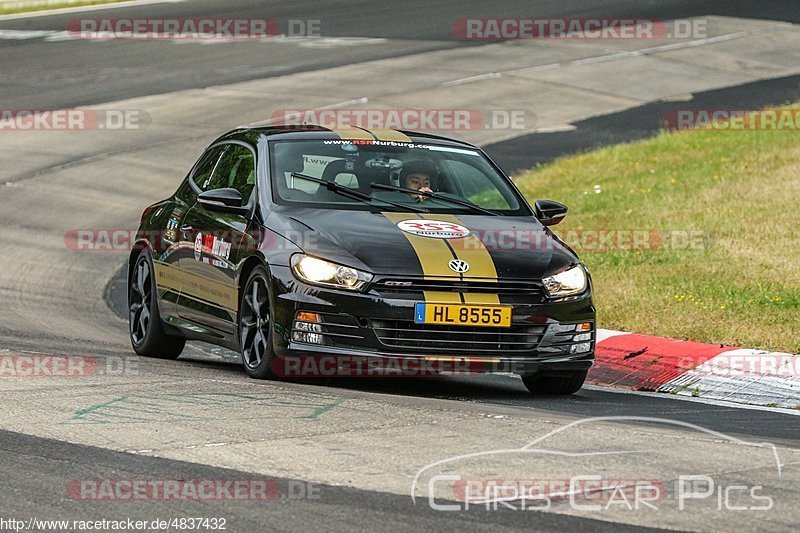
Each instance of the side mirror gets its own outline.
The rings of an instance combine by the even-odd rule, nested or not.
[[[567,214],[568,208],[560,203],[548,200],[539,200],[535,202],[535,217],[545,226],[552,226],[560,223]]]
[[[242,214],[243,215],[249,212],[249,209],[241,206],[243,200],[241,194],[237,189],[231,188],[220,188],[206,191],[202,193],[198,196],[198,202],[210,211],[215,211]]]

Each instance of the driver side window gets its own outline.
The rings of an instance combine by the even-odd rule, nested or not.
[[[191,179],[201,192],[206,191],[210,177],[220,159],[221,155],[226,148],[226,146],[216,146],[206,151],[206,153],[200,158],[195,171]]]
[[[242,194],[242,205],[248,204],[254,188],[256,179],[255,164],[255,158],[251,150],[241,145],[231,144],[223,147],[224,152],[203,182],[198,184],[203,191],[224,188],[235,188]]]
[[[457,184],[463,197],[476,204],[486,208],[495,209],[510,209],[508,201],[504,198],[488,176],[475,167],[460,161],[453,160],[447,162],[448,167],[452,170],[452,175],[457,176]]]

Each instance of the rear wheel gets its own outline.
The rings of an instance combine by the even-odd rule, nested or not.
[[[135,352],[140,355],[165,359],[175,359],[180,355],[185,345],[186,339],[182,337],[167,335],[164,330],[159,313],[157,298],[157,289],[154,278],[152,262],[148,250],[143,250],[137,259],[129,281],[128,303],[129,307],[129,329],[131,343]]]
[[[272,324],[267,281],[267,271],[260,266],[255,268],[249,276],[240,300],[239,321],[239,342],[242,360],[245,371],[251,377],[257,379],[276,379],[271,366],[275,358],[272,340]]]
[[[522,380],[527,389],[533,394],[538,395],[570,395],[580,390],[584,383],[588,374],[588,370],[579,370],[566,372],[523,375]]]

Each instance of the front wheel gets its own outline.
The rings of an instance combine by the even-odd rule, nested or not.
[[[562,372],[550,374],[537,374],[523,375],[522,380],[527,389],[534,395],[570,395],[580,390],[584,383],[588,374],[588,370],[578,370],[576,371]]]
[[[137,259],[129,281],[128,301],[129,307],[129,331],[132,347],[137,354],[144,356],[166,359],[175,359],[180,355],[185,345],[186,339],[182,337],[166,335],[163,328],[157,302],[158,294],[153,272],[153,265],[148,250],[143,250]]]
[[[273,372],[271,366],[275,358],[272,340],[272,324],[267,281],[267,272],[262,266],[255,268],[248,278],[241,298],[239,312],[239,339],[240,351],[244,368],[249,376],[256,379],[273,379],[277,377]]]

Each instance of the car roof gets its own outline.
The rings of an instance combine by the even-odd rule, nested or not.
[[[469,143],[433,134],[403,130],[381,129],[368,129],[351,126],[324,126],[313,124],[298,125],[272,124],[273,125],[241,127],[230,131],[219,137],[215,142],[238,140],[256,145],[261,137],[266,137],[270,140],[348,140],[396,142],[434,143],[438,145],[476,149],[477,147]]]

